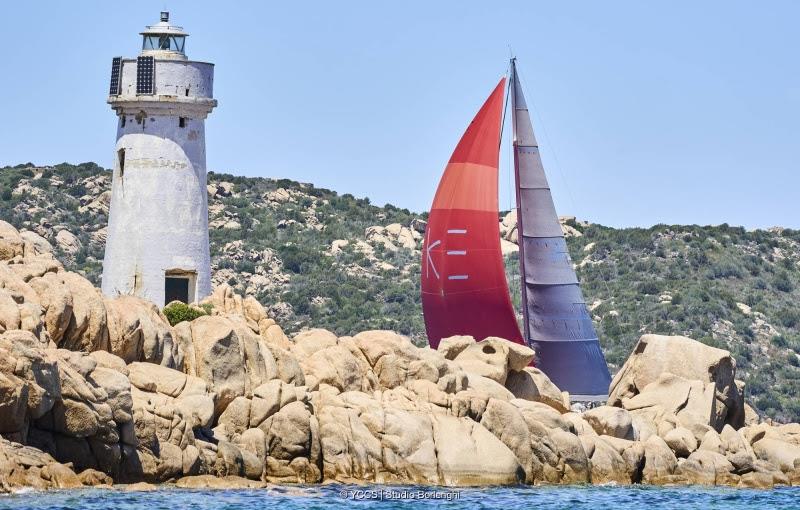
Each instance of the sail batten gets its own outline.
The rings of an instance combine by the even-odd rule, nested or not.
[[[440,340],[455,335],[471,335],[478,341],[490,336],[505,338],[519,343],[523,342],[509,294],[499,236],[498,167],[501,121],[506,80],[502,79],[481,108],[457,145],[446,167],[433,201],[423,242],[421,292],[426,329],[430,345],[436,349]]]
[[[523,332],[526,342],[536,350],[536,363],[558,387],[569,392],[575,398],[590,400],[603,400],[607,398],[610,376],[591,318],[588,312],[560,225],[540,155],[529,113],[517,72],[515,60],[511,59],[511,89],[515,179],[516,183],[518,240],[522,281]]]

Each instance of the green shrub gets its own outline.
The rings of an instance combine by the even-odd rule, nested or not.
[[[210,310],[201,309],[179,302],[172,302],[165,307],[163,311],[169,322],[173,326],[181,322],[188,321],[192,321],[197,318],[203,316],[208,315]]]
[[[773,280],[773,286],[778,290],[784,292],[791,292],[794,288],[788,273],[784,270],[780,270],[775,276]]]
[[[647,282],[642,282],[637,285],[637,289],[639,293],[647,295],[654,295],[660,292],[659,286],[656,282],[650,281],[645,281]]]
[[[786,338],[781,335],[777,335],[772,337],[771,341],[774,346],[779,347],[788,347],[788,342]]]

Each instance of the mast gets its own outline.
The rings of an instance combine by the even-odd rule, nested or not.
[[[527,300],[527,286],[525,282],[525,259],[524,252],[525,244],[522,240],[523,223],[524,219],[520,209],[521,198],[520,193],[520,180],[518,148],[524,147],[518,137],[517,116],[517,109],[520,108],[528,111],[523,97],[522,105],[518,104],[517,86],[519,82],[517,77],[516,64],[516,57],[512,57],[510,61],[510,80],[509,84],[511,100],[512,118],[512,131],[514,154],[515,192],[517,224],[518,252],[520,271],[521,306],[523,318],[522,333],[525,344],[530,345],[530,339]],[[534,137],[532,146],[538,148]],[[529,132],[533,137],[533,130]]]
[[[524,324],[523,330],[526,343],[536,351],[536,364],[560,389],[568,391],[575,400],[606,400],[611,378],[568,251],[544,169],[516,67],[516,60],[511,58],[510,92],[512,100],[512,115],[518,238]]]

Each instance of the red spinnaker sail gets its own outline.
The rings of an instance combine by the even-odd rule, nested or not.
[[[423,245],[421,282],[423,309],[429,343],[436,349],[441,339],[456,335],[470,335],[479,340],[495,335],[518,343],[523,342],[510,298],[500,246],[498,196],[498,165],[500,136],[505,84],[505,77],[496,87],[465,132],[445,169],[432,205]]]

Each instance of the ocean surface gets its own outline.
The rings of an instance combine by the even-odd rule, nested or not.
[[[150,510],[167,509],[252,510],[273,509],[287,510],[355,508],[374,505],[384,509],[407,509],[415,505],[438,509],[467,507],[471,509],[607,509],[619,510],[690,509],[800,509],[800,487],[785,487],[768,490],[760,490],[707,487],[662,488],[645,486],[615,487],[592,486],[459,489],[404,486],[361,486],[327,485],[323,486],[277,486],[254,490],[191,490],[164,488],[149,492],[131,492],[114,489],[88,489],[40,492],[30,491],[0,496],[0,509],[98,509]]]

